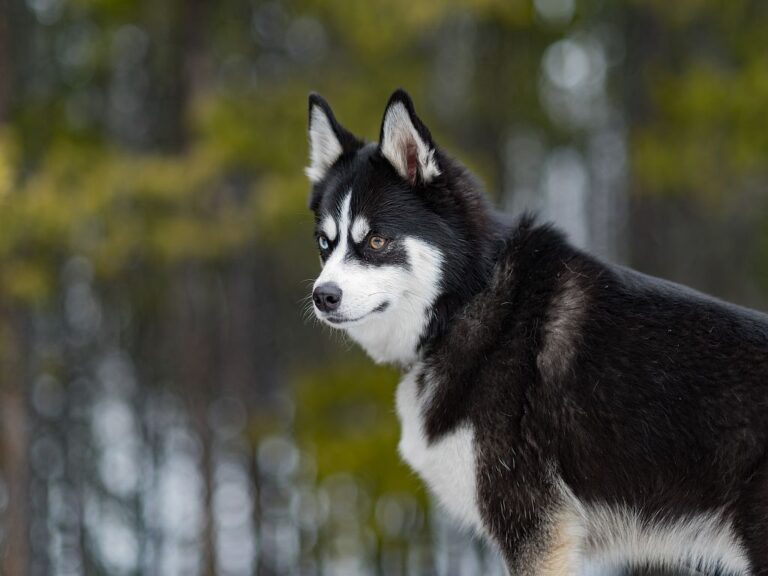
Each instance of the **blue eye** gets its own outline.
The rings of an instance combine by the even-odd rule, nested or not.
[[[318,239],[318,244],[321,250],[326,251],[329,247],[329,243],[328,239],[324,236],[319,236]]]

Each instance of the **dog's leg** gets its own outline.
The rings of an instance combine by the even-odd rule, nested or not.
[[[540,511],[535,514],[527,515],[525,526],[519,525],[506,536],[502,548],[510,576],[575,576],[579,573],[584,536],[584,530],[579,515],[572,509],[565,505],[559,505],[548,511]]]
[[[768,576],[768,459],[766,459],[752,477],[745,488],[737,510],[736,525],[744,543],[751,568],[750,576]]]
[[[574,576],[578,573],[581,547],[581,534],[574,518],[572,518],[568,512],[564,512],[552,522],[548,533],[546,533],[539,559],[535,564],[535,576]]]

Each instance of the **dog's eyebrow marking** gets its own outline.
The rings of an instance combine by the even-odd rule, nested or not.
[[[356,217],[350,231],[352,238],[355,243],[359,243],[363,240],[370,230],[370,226],[366,217],[361,215]]]
[[[340,241],[339,245],[341,249],[342,254],[346,253],[347,247],[347,232],[350,226],[351,198],[351,189],[344,198],[340,208],[338,228],[340,232]]]
[[[351,207],[351,190],[344,198],[340,207],[339,214],[339,228],[342,230],[347,230],[349,227]]]
[[[331,241],[335,240],[338,232],[337,231],[336,223],[332,217],[328,214],[322,221],[319,228],[322,233]]]

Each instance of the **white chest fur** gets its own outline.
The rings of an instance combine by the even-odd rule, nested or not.
[[[468,425],[463,426],[432,444],[428,442],[423,429],[423,413],[430,400],[431,392],[429,384],[419,397],[417,379],[421,368],[417,365],[404,378],[398,386],[396,404],[402,430],[399,451],[402,457],[426,483],[443,507],[456,519],[466,526],[482,532],[482,524],[477,504],[475,451],[474,446],[474,430]]]

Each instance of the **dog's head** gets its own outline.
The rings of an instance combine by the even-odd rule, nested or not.
[[[435,306],[440,299],[457,299],[483,281],[474,258],[486,259],[484,254],[473,254],[473,241],[478,239],[486,214],[485,203],[468,173],[436,147],[427,128],[416,115],[410,97],[400,89],[391,96],[384,113],[378,143],[364,143],[340,125],[327,102],[313,93],[309,99],[309,165],[305,171],[313,185],[309,207],[315,212],[315,236],[323,268],[313,287],[314,310],[318,318],[332,327],[344,330],[378,362],[409,363],[417,357],[418,349],[435,318]]]

